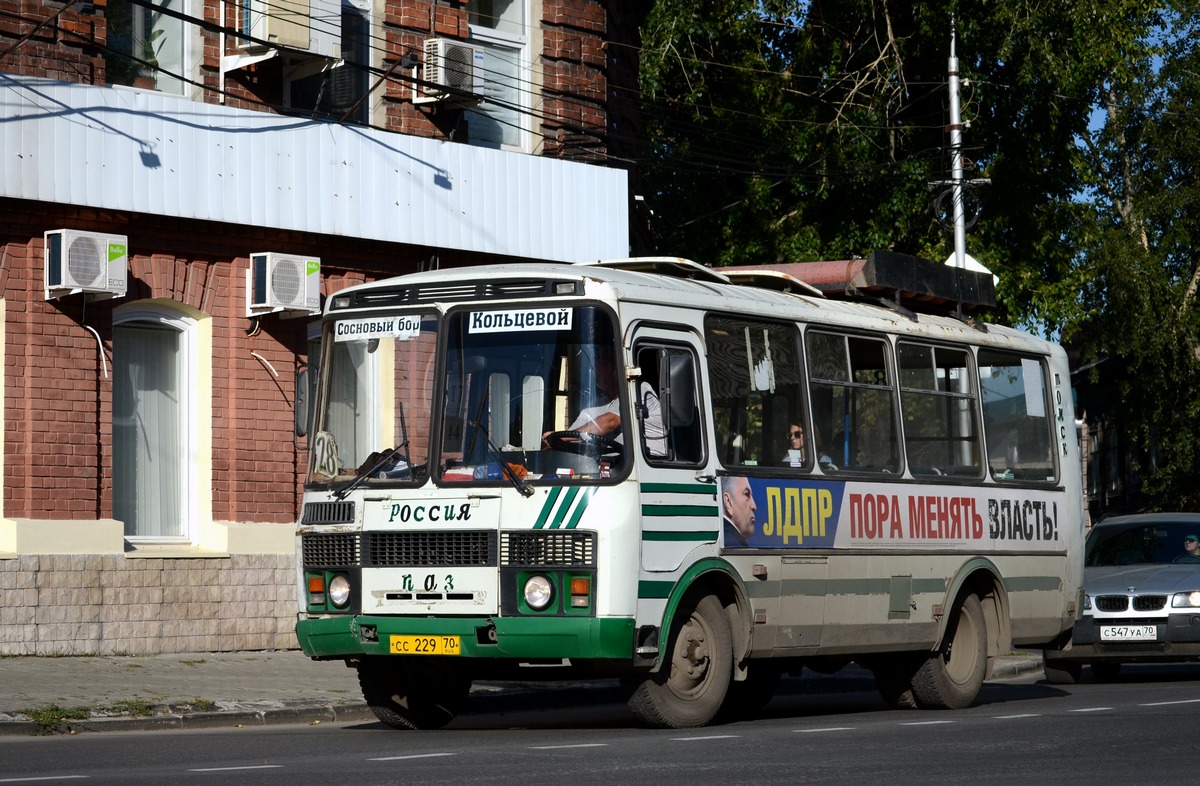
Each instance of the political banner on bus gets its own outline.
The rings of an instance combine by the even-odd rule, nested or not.
[[[972,551],[1059,551],[1066,547],[1065,523],[1059,520],[1065,506],[1062,491],[1007,488],[801,480],[723,476],[718,487],[718,505],[723,524],[723,545],[727,548],[746,547],[818,549],[840,548],[909,549],[969,546]]]

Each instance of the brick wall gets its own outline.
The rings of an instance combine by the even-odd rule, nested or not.
[[[245,273],[250,252],[264,250],[322,254],[323,296],[355,283],[416,270],[422,258],[417,250],[339,237],[335,251],[319,236],[0,199],[0,293],[5,305],[4,517],[47,522],[112,518],[111,379],[104,378],[105,363],[111,369],[112,313],[116,305],[155,297],[187,305],[212,316],[212,520],[289,525],[299,517],[306,443],[293,435],[295,372],[306,362],[307,319],[264,318],[255,332],[245,314]],[[293,552],[181,558],[150,558],[117,554],[0,555],[0,654],[142,654],[295,648],[296,584]],[[79,295],[46,302],[43,287],[43,231],[59,228],[117,232],[129,236],[129,292],[124,299],[85,304]],[[442,250],[440,263],[449,268],[472,261]]]
[[[535,119],[532,127],[544,137],[535,147],[545,155],[580,160],[601,160],[606,149],[609,92],[607,88],[609,15],[639,19],[645,14],[636,0],[607,3],[599,0],[542,0],[540,26],[544,41],[543,52],[535,53],[533,74]],[[463,109],[449,106],[412,104],[411,70],[399,66],[406,55],[421,59],[424,39],[435,36],[467,40],[469,0],[390,0],[372,28],[372,46],[378,49],[377,72],[369,76],[371,86],[386,72],[386,80],[377,88],[381,106],[371,123],[395,132],[435,138],[460,138]],[[96,0],[89,11],[70,3],[35,0],[0,0],[0,51],[17,44],[0,65],[1,70],[97,85],[105,85],[106,0]],[[222,53],[218,31],[197,26],[201,54],[197,84],[186,88],[195,100],[260,111],[285,112],[284,59],[277,57],[227,72],[221,85],[221,54],[238,54],[237,38],[227,33]],[[222,24],[231,32],[238,28],[238,3],[227,2],[222,20],[219,0],[209,0],[196,10],[211,25]]]

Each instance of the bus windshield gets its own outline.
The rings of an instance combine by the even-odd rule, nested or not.
[[[475,481],[513,482],[513,476],[530,481],[610,478],[625,468],[627,457],[619,394],[621,387],[613,321],[609,313],[594,305],[568,308],[539,308],[515,310],[461,310],[448,315],[440,439],[439,480],[448,483]]]

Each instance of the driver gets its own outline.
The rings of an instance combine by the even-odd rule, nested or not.
[[[618,392],[618,379],[613,359],[606,353],[597,357],[595,365],[596,371],[596,388],[601,400],[608,399],[608,403],[583,409],[567,431],[592,434],[610,439],[617,444],[623,446],[620,403]],[[653,456],[660,457],[666,455],[666,439],[658,398],[651,384],[643,380],[639,384],[639,406],[643,407],[645,435],[648,453]]]

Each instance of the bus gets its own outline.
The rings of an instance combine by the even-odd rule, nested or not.
[[[836,671],[853,662],[873,672],[881,695],[893,707],[954,709],[972,705],[997,656],[1016,648],[1053,649],[1065,646],[1080,605],[1084,508],[1067,359],[1061,347],[1026,333],[981,321],[964,308],[961,294],[978,274],[958,271],[949,301],[897,288],[889,294],[848,284],[822,289],[787,271],[711,268],[676,258],[638,258],[587,263],[519,263],[422,272],[349,287],[327,297],[315,370],[315,407],[297,548],[300,606],[295,630],[303,653],[355,667],[364,698],[380,722],[398,729],[439,728],[462,712],[476,680],[619,679],[633,714],[650,726],[684,728],[752,716],[773,697],[783,675]]]

